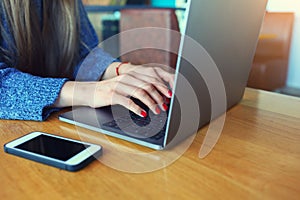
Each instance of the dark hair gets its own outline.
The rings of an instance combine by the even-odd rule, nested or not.
[[[80,40],[79,33],[80,25],[79,21],[78,0],[43,0],[43,11],[42,9],[43,20],[40,22],[39,14],[36,6],[32,0],[1,0],[1,10],[2,14],[8,21],[8,30],[5,31],[4,24],[0,24],[1,30],[1,39],[7,43],[7,49],[1,48],[1,55],[4,60],[10,67],[14,67],[24,72],[30,73],[34,75],[52,77],[67,77],[71,78],[73,73],[73,68],[79,60],[79,48]]]

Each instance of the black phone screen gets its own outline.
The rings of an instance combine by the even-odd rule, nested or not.
[[[39,136],[32,139],[15,147],[16,148],[49,157],[57,159],[62,161],[66,161],[85,149],[89,147],[88,145],[83,145],[83,144],[71,141],[45,135],[39,135]]]

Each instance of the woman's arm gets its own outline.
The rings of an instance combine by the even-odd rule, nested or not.
[[[44,78],[33,76],[29,74],[21,72],[13,68],[8,68],[5,63],[0,63],[0,119],[6,119],[29,120],[42,121],[46,119],[53,111],[57,111],[57,108],[51,107],[54,103],[59,95],[62,88],[67,79]]]
[[[165,103],[166,98],[171,98],[172,93],[166,83],[172,87],[174,83],[174,75],[159,67],[149,67],[137,65],[123,64],[119,71],[119,77],[116,73],[116,68],[121,63],[112,63],[107,69],[101,81],[97,82],[66,82],[64,85],[54,106],[58,107],[77,106],[89,106],[94,108],[118,104],[127,108],[140,116],[144,116],[145,112],[144,110],[134,103],[130,97],[134,97],[140,100],[151,109],[154,113],[159,114],[161,110],[165,111],[168,109]]]
[[[98,37],[95,30],[90,21],[87,15],[87,13],[81,1],[79,1],[80,26],[80,51],[79,53],[81,60],[75,68],[74,73],[74,79],[78,81],[99,81],[109,65],[113,63],[116,59],[102,49],[98,47],[99,43]]]

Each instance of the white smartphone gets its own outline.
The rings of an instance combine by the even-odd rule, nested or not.
[[[76,171],[82,168],[87,165],[97,157],[102,154],[102,147],[98,145],[93,144],[71,139],[66,138],[59,136],[54,135],[41,132],[33,132],[26,135],[8,143],[4,145],[4,151],[8,153],[42,163],[59,168],[70,171]]]

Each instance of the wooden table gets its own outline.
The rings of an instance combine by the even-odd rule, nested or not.
[[[61,170],[11,155],[0,151],[0,199],[192,199],[281,199],[300,199],[300,99],[292,97],[251,89],[247,89],[243,101],[228,112],[223,132],[217,144],[211,153],[205,159],[199,159],[198,154],[207,126],[200,130],[192,144],[184,154],[172,164],[161,169],[147,173],[129,173],[116,170],[98,161],[92,163],[81,171],[75,173]],[[37,130],[61,135],[72,138],[79,138],[75,127],[57,120],[57,115],[53,115],[47,122],[10,121],[0,120],[0,142],[1,146],[10,141],[29,132]],[[115,139],[108,139],[113,143],[128,149],[137,149],[143,152],[151,152],[146,148],[137,146]],[[109,158],[110,152],[105,150],[102,158]],[[96,137],[100,135],[91,131],[86,131]]]

